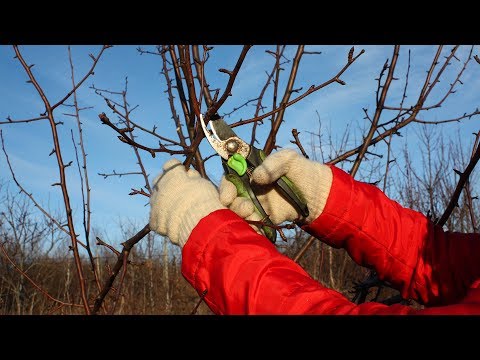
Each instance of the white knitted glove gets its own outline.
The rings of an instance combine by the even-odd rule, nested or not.
[[[330,190],[333,178],[332,170],[326,165],[307,159],[292,149],[284,149],[268,156],[261,165],[254,170],[251,179],[252,188],[257,189],[256,194],[265,211],[269,215],[272,222],[277,225],[287,221],[293,221],[300,216],[295,209],[271,184],[285,174],[296,186],[306,200],[309,213],[305,223],[309,223],[318,217],[324,209]],[[241,197],[237,197],[236,187],[223,176],[219,189],[221,203],[226,206],[246,220],[261,220],[251,200]]]
[[[150,203],[151,207],[149,224],[151,229],[160,234],[168,236],[172,242],[183,248],[191,232],[201,219],[216,210],[227,208],[219,202],[219,193],[213,184],[209,181],[201,177],[199,173],[193,169],[186,171],[184,166],[178,159],[171,159],[164,164],[163,168],[164,172],[156,177],[153,182],[154,186],[150,199]]]

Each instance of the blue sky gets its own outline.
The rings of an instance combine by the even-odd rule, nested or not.
[[[106,232],[111,241],[118,243],[120,235],[117,224],[127,218],[142,226],[148,221],[148,198],[141,196],[128,196],[131,188],[141,188],[144,184],[142,176],[109,177],[105,179],[96,173],[102,173],[138,171],[134,154],[130,147],[119,141],[115,133],[99,121],[98,114],[104,111],[112,120],[116,120],[102,99],[89,88],[93,84],[99,88],[121,91],[128,75],[128,99],[131,105],[140,105],[131,118],[149,129],[156,125],[160,134],[175,139],[175,128],[172,121],[165,89],[165,81],[161,72],[161,58],[157,56],[139,55],[135,46],[115,46],[106,51],[95,72],[78,91],[80,106],[93,108],[82,112],[85,145],[88,155],[87,162],[92,192],[92,225]],[[333,84],[313,94],[288,109],[277,142],[280,146],[291,147],[291,128],[301,131],[302,144],[310,151],[310,137],[306,132],[318,130],[317,110],[322,120],[322,131],[331,131],[333,138],[339,141],[348,124],[351,132],[348,148],[360,145],[363,130],[369,128],[361,108],[368,108],[373,115],[376,84],[375,79],[387,58],[391,58],[393,46],[357,46],[356,51],[364,48],[367,52],[341,77],[348,85]],[[52,208],[62,206],[63,202],[59,188],[50,186],[59,180],[55,156],[48,156],[52,148],[52,138],[48,121],[27,124],[1,125],[8,153],[17,176],[24,187],[41,203]],[[13,47],[2,45],[0,49],[0,122],[10,115],[12,119],[24,119],[38,116],[44,110],[42,102],[32,85],[26,83],[27,76],[14,56]],[[67,46],[20,46],[22,53],[27,62],[36,64],[32,70],[53,104],[71,89],[71,82]],[[265,53],[266,49],[274,50],[275,46],[255,46],[249,52],[230,97],[219,113],[225,113],[249,99],[257,97],[273,64],[272,56]],[[344,65],[350,46],[306,46],[307,51],[322,51],[321,55],[304,55],[295,87],[304,89],[327,80]],[[394,82],[391,95],[386,104],[397,106],[403,90],[408,48],[412,56],[408,100],[413,102],[436,50],[436,46],[413,46],[403,45],[396,74],[400,81]],[[449,98],[443,107],[426,113],[425,120],[440,120],[456,117],[479,107],[480,91],[480,66],[473,60],[462,78],[465,85]],[[242,46],[214,46],[206,68],[206,74],[211,88],[224,88],[229,76],[218,72],[218,68],[232,69]],[[57,120],[65,124],[59,128],[64,161],[75,160],[70,132],[72,128],[78,140],[75,119],[61,114],[72,111],[67,107],[56,111]],[[80,182],[76,165],[67,169],[67,178],[77,228],[81,228],[81,205]],[[80,79],[90,67],[91,61],[89,53],[97,54],[101,46],[72,46],[76,80]],[[472,133],[480,130],[479,116],[458,124],[441,125],[444,132],[459,131],[467,148],[473,139]],[[150,179],[155,177],[169,156],[161,153],[153,160],[148,153],[140,152]],[[462,64],[455,62],[451,65],[452,71],[438,86],[438,94],[432,94],[432,100],[441,96],[454,78],[455,70]],[[217,183],[222,171],[217,157],[207,161],[207,172]],[[225,120],[231,122],[251,117],[255,110],[255,106],[247,106]],[[404,141],[415,142],[418,125],[408,128],[396,144],[400,149]],[[2,152],[0,158],[0,179],[9,181],[11,189],[16,192]],[[155,147],[156,141],[150,137],[140,135],[139,142]],[[463,63],[470,48],[464,45],[457,55]],[[288,46],[284,54],[292,60],[296,50],[296,46]],[[213,152],[205,141],[201,146],[202,154],[207,155]],[[242,136],[250,133],[250,126],[235,129]],[[290,67],[286,63],[281,84],[285,83]],[[264,105],[270,106],[272,94],[270,90],[266,95]],[[265,130],[260,130],[259,137],[263,145],[266,135]],[[452,47],[446,46],[442,55],[447,55]],[[147,45],[142,47],[150,51],[153,47]],[[480,54],[477,46],[472,54]]]

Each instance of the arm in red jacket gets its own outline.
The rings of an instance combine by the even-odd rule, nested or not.
[[[333,182],[324,211],[317,219],[304,229],[333,247],[345,249],[356,263],[376,270],[380,279],[389,281],[395,288],[399,289],[404,298],[412,298],[427,305],[450,304],[463,298],[471,284],[480,277],[480,234],[468,234],[444,232],[440,226],[435,225],[421,213],[402,207],[396,202],[388,198],[375,186],[356,181],[351,176],[332,165]]]
[[[200,294],[206,292],[205,301],[216,314],[434,314],[480,314],[480,289],[471,289],[467,297],[459,304],[416,311],[408,306],[398,305],[387,306],[383,304],[373,302],[356,305],[339,293],[323,286],[312,278],[297,264],[287,257],[279,253],[265,237],[258,234],[241,218],[230,210],[222,209],[211,213],[199,222],[192,232],[182,251],[182,273]]]

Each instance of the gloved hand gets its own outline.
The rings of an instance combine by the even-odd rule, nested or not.
[[[332,170],[326,165],[307,159],[292,149],[284,149],[268,156],[262,164],[253,171],[251,179],[252,188],[257,190],[257,198],[272,221],[276,225],[286,221],[293,221],[300,216],[295,209],[271,184],[285,174],[297,187],[303,195],[307,203],[309,214],[305,222],[307,224],[316,219],[323,212],[330,190],[333,178]],[[262,219],[255,210],[253,203],[249,198],[237,197],[236,187],[223,176],[219,189],[221,203],[245,219],[258,221]],[[257,231],[259,227],[253,226]]]
[[[186,171],[184,166],[178,159],[171,159],[164,164],[163,168],[164,172],[156,177],[153,182],[153,191],[150,198],[150,203],[151,207],[149,224],[151,229],[160,234],[169,237],[171,241],[183,248],[193,229],[203,217],[218,209],[227,209],[219,202],[219,193],[213,184],[209,181],[201,177],[199,173],[193,169]]]

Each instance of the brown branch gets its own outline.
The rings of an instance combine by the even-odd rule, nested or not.
[[[398,130],[404,127],[410,123],[415,119],[422,107],[426,99],[426,93],[429,83],[431,77],[434,69],[438,63],[438,59],[441,53],[443,46],[439,46],[426,77],[423,87],[420,93],[415,106],[412,107],[412,112],[408,118],[396,124],[396,125],[380,134],[374,138],[370,141],[370,145],[373,145],[384,139],[392,134],[396,134]],[[341,161],[343,161],[356,154],[362,149],[362,146],[359,146],[342,154],[331,160],[327,163],[333,165]],[[448,57],[446,62],[449,61]]]
[[[170,55],[174,69],[175,78],[176,82],[176,89],[179,96],[180,101],[184,115],[186,124],[188,124],[192,121],[190,113],[188,109],[187,101],[185,93],[183,86],[181,74],[179,65],[179,61],[176,55],[175,50],[173,45],[169,45],[169,51]],[[192,135],[189,132],[190,140],[192,143],[193,141]]]
[[[45,105],[47,115],[50,123],[56,157],[59,171],[61,188],[65,207],[70,238],[71,238],[72,248],[74,255],[76,270],[80,287],[82,300],[86,314],[90,314],[90,310],[88,301],[82,264],[78,250],[77,241],[77,237],[73,221],[68,191],[66,183],[65,166],[63,161],[59,139],[57,131],[57,124],[55,121],[53,113],[54,108],[51,105],[42,88],[39,84],[31,71],[31,67],[27,65],[16,44],[14,46],[14,50],[18,59],[38,93]],[[77,87],[70,92],[73,93],[78,87],[77,83]],[[66,100],[67,96],[64,100],[58,103],[58,105]]]
[[[467,66],[470,61],[473,50],[473,46],[472,46],[467,60],[465,62],[461,70],[452,84],[450,84],[450,87],[441,100],[437,103],[433,105],[426,107],[422,108],[422,110],[428,110],[440,107],[447,98],[447,97],[455,92],[453,90],[456,84],[460,82],[461,84],[460,78]],[[437,75],[434,81],[430,87],[429,91],[438,83],[441,75],[449,64],[452,58],[456,58],[455,53],[459,47],[458,45],[452,49],[451,54],[447,58],[442,68]]]
[[[391,62],[389,68],[387,77],[383,86],[380,97],[377,101],[376,110],[368,133],[364,140],[360,150],[349,174],[354,178],[359,168],[360,164],[363,159],[373,137],[377,129],[377,125],[383,110],[383,106],[385,102],[391,83],[393,79],[394,72],[399,55],[400,45],[395,45]],[[380,82],[381,74],[379,77],[379,89],[380,87]],[[387,65],[386,62],[384,69]]]
[[[207,81],[206,81],[204,69],[205,67],[205,63],[208,58],[208,52],[211,48],[204,46],[204,53],[203,60],[200,60],[200,56],[199,52],[198,45],[192,45],[192,54],[194,61],[197,74],[197,78],[200,85],[201,89],[200,97],[198,101],[201,105],[202,96],[204,97],[207,107],[209,107],[213,104],[213,100],[210,93]]]
[[[298,129],[292,129],[292,134],[295,140],[293,141],[292,139],[290,142],[297,145],[300,150],[302,154],[305,158],[309,159],[309,157],[305,151],[299,139],[298,135],[301,134],[296,130]]]
[[[299,251],[293,258],[294,263],[295,262],[298,262],[300,259],[305,253],[309,247],[313,244],[316,239],[314,236],[310,236],[307,240],[306,242]]]
[[[42,116],[35,118],[28,119],[22,120],[12,120],[9,115],[6,119],[8,120],[6,121],[0,122],[0,126],[2,124],[9,124],[24,123],[28,123],[37,121],[49,119],[48,118],[47,116]]]
[[[98,290],[100,290],[100,284],[94,259],[90,245],[90,226],[91,220],[90,197],[90,188],[87,167],[86,154],[84,145],[82,124],[80,120],[80,110],[78,104],[76,90],[77,88],[75,83],[74,68],[70,46],[68,46],[68,51],[70,67],[75,113],[74,115],[76,119],[79,136],[79,141],[82,157],[82,166],[80,167],[77,148],[75,142],[73,132],[71,129],[71,136],[74,147],[77,165],[81,182],[82,206],[83,208],[83,221],[86,247],[85,246],[90,262],[91,268]],[[83,169],[83,177],[82,175],[81,167]],[[85,194],[84,187],[86,190],[86,197]]]
[[[318,90],[323,88],[335,82],[342,85],[346,84],[341,80],[340,81],[340,76],[353,64],[365,51],[362,49],[359,54],[352,58],[348,60],[346,65],[333,77],[327,81],[317,86],[313,85],[307,90],[302,94],[287,103],[283,105],[283,108],[286,108],[298,102],[307,96]],[[282,107],[276,109],[264,114],[250,119],[244,120],[239,121],[230,125],[230,127],[234,127],[244,125],[253,122],[261,120],[274,114],[280,111]]]
[[[64,306],[82,307],[85,306],[81,304],[77,304],[67,303],[57,299],[52,296],[32,279],[23,271],[21,270],[9,256],[2,242],[0,242],[0,248],[3,254],[7,260],[15,269],[15,270],[28,280],[34,287],[38,290],[48,299],[56,303],[62,304]]]
[[[140,172],[132,172],[118,173],[114,170],[113,169],[113,173],[108,174],[104,173],[96,173],[99,175],[104,177],[104,179],[105,179],[112,176],[116,176],[120,177],[130,175],[144,175]]]
[[[241,52],[234,68],[231,72],[224,69],[221,69],[218,71],[226,73],[230,76],[226,87],[224,91],[219,100],[215,102],[208,110],[205,116],[206,120],[204,121],[208,121],[212,115],[214,115],[223,104],[230,95],[231,97],[231,91],[236,78],[245,58],[252,45],[244,45],[244,46]]]
[[[76,157],[76,161],[82,186],[81,185],[81,189],[83,204],[83,221],[86,240],[86,245],[81,244],[87,251],[90,262],[92,273],[94,274],[94,278],[98,288],[100,291],[100,285],[97,273],[93,255],[91,251],[89,240],[89,219],[90,211],[89,202],[87,209],[85,202],[83,184],[83,178],[80,166],[77,147],[74,139],[73,132],[71,129],[71,135],[75,153]],[[85,215],[88,210],[88,226],[87,224]],[[78,239],[76,240],[80,243]],[[88,229],[88,234],[87,232]]]
[[[151,193],[151,188],[149,182],[148,176],[145,169],[140,155],[137,148],[133,146],[133,150],[137,159],[137,164],[139,165],[141,173],[143,176],[145,183],[145,188],[149,191],[147,192]],[[125,111],[125,117],[127,128],[131,127],[131,123],[129,114],[130,114],[132,110],[128,111],[128,104],[126,96],[127,96],[128,84],[128,80],[126,77],[125,82],[125,89],[122,95]],[[134,141],[134,136],[132,131],[130,135],[131,140]],[[127,133],[125,136],[128,137]]]
[[[160,135],[155,132],[156,128],[155,126],[153,130],[149,130],[143,127],[134,121],[130,118],[129,117],[129,122],[132,126],[133,129],[137,129],[137,128],[158,138],[161,140],[168,142],[172,144],[167,144],[164,146],[169,146],[173,145],[182,147],[182,148],[186,149],[187,147],[186,145],[168,138],[164,137]]]
[[[117,303],[121,295],[121,292],[125,278],[127,270],[127,260],[129,255],[129,251],[127,251],[123,257],[122,272],[120,279],[120,281],[112,307],[110,314],[113,315],[115,311]]]
[[[427,92],[431,92],[431,91],[436,84],[438,82],[434,81],[430,87],[430,79],[433,74],[433,71],[438,63],[438,58],[439,58],[443,48],[443,45],[440,45],[437,50],[437,52],[432,63],[428,72],[423,86],[418,99],[417,103],[417,107],[421,108],[422,107],[424,102],[419,101],[422,99],[425,100],[425,95]],[[443,68],[445,68],[447,63],[448,63],[448,58],[447,60],[444,64]],[[438,76],[442,73],[442,68],[437,75]]]
[[[444,102],[448,97],[456,91],[452,90],[454,89],[456,84],[458,83],[462,83],[460,79],[460,78],[467,67],[468,63],[472,60],[473,46],[470,48],[470,52],[467,59],[463,64],[462,68],[459,72],[453,83],[450,84],[450,87],[443,97],[440,100],[440,101],[433,105],[425,107],[421,110],[428,110],[441,107]],[[455,57],[455,53],[457,50],[459,46],[458,45],[454,48],[453,48],[449,58]],[[448,60],[446,63],[445,61],[445,67],[449,64]]]
[[[385,168],[384,182],[383,185],[383,192],[386,193],[387,180],[389,173],[389,166],[391,162],[396,161],[394,160],[390,160],[391,154],[391,148],[392,136],[391,134],[387,142],[386,140],[387,146],[387,156]]]
[[[476,62],[480,64],[480,59],[477,54],[476,56],[475,54],[474,58],[476,61]]]
[[[187,146],[184,134],[183,133],[181,123],[174,104],[174,98],[172,90],[171,80],[169,76],[169,71],[167,66],[166,51],[162,51],[162,56],[161,54],[163,65],[163,70],[162,72],[165,78],[167,85],[167,90],[169,104],[173,119],[175,123],[177,133],[179,137],[180,144],[185,148]]]
[[[386,193],[387,188],[387,184],[389,173],[390,167],[390,163],[396,160],[390,160],[392,151],[391,147],[393,134],[392,133],[386,141],[387,147],[387,157],[385,167],[385,171],[383,187],[383,192]],[[408,58],[406,76],[405,84],[402,96],[399,107],[402,108],[405,100],[407,96],[407,91],[408,87],[410,70],[411,66],[411,52],[409,48],[408,54]],[[401,117],[402,110],[399,110],[399,112],[397,115],[397,119]],[[368,116],[366,109],[365,110],[366,116]],[[378,132],[378,126],[377,129]],[[385,105],[384,108],[385,110]]]
[[[198,132],[194,127],[194,119],[193,114],[189,111],[186,98],[185,93],[183,86],[179,63],[173,45],[170,45],[169,51],[172,61],[174,67],[174,71],[176,83],[176,89],[180,99],[181,106],[184,113],[188,133],[191,144],[190,148],[191,152],[187,157],[186,163],[188,167],[193,160],[197,158],[201,159],[201,155],[198,147],[200,142],[203,137],[203,131]],[[205,171],[204,167],[202,165],[203,163],[201,161],[196,163],[200,165],[198,171],[203,177],[208,178]],[[177,128],[181,125],[178,123]]]
[[[132,191],[128,194],[130,195],[133,196],[131,195],[136,195],[138,194],[143,195],[147,197],[150,197],[150,194],[145,192],[143,189],[139,190],[131,188]]]
[[[278,89],[280,80],[280,72],[284,70],[280,65],[280,60],[282,55],[280,55],[280,47],[281,46],[277,45],[276,53],[275,54],[271,53],[276,57],[275,66],[274,64],[275,72],[275,77],[273,80],[274,85],[273,86],[272,110],[276,110],[277,108],[277,103]],[[273,124],[275,118],[275,114],[272,114],[270,122]],[[283,46],[283,52],[286,47],[287,46]],[[254,122],[255,125],[258,122]]]
[[[106,296],[111,289],[116,277],[124,264],[124,258],[128,258],[130,251],[136,243],[137,243],[151,231],[148,223],[136,234],[132,237],[122,244],[123,246],[121,253],[118,257],[117,261],[112,270],[112,273],[106,281],[103,287],[101,292],[96,297],[94,302],[94,306],[92,310],[92,314],[97,314]]]
[[[272,122],[271,126],[271,130],[268,136],[264,147],[264,151],[267,155],[270,154],[274,147],[276,142],[276,136],[280,127],[282,123],[286,107],[283,105],[287,104],[293,91],[293,88],[297,74],[299,65],[302,57],[304,49],[304,45],[299,45],[295,56],[293,62],[291,69],[290,75],[288,81],[283,97],[279,105],[280,111],[276,114],[276,118]]]
[[[103,246],[107,248],[113,252],[117,257],[121,255],[122,254],[118,251],[112,246],[102,240],[97,236],[96,238],[97,242],[97,245]]]
[[[94,70],[97,64],[105,50],[111,47],[113,47],[109,45],[104,45],[97,56],[96,58],[92,55],[89,56],[93,59],[93,63],[91,67],[87,73],[75,86],[72,90],[59,101],[51,107],[51,111],[55,110],[58,106],[63,104],[84,82],[89,76],[94,75]]]
[[[460,177],[456,187],[448,205],[440,219],[437,221],[437,225],[442,226],[446,223],[454,208],[457,206],[459,197],[464,187],[468,180],[470,175],[477,163],[480,158],[480,146],[476,143],[476,147],[469,163],[463,173],[460,173]],[[477,135],[477,140],[480,136],[480,131]]]
[[[294,223],[290,223],[285,225],[279,225],[269,224],[265,222],[263,221],[265,220],[256,221],[258,220],[246,220],[247,223],[260,227],[266,226],[274,229],[277,231],[284,242],[287,242],[288,240],[284,233],[283,234],[283,229],[291,229],[295,228],[296,225]]]
[[[155,153],[160,152],[166,152],[170,154],[188,154],[190,150],[189,149],[181,150],[172,150],[168,149],[163,145],[161,143],[161,147],[157,149],[150,148],[143,145],[139,144],[133,140],[126,136],[124,131],[113,124],[105,113],[102,113],[98,115],[103,124],[107,125],[116,131],[121,136],[118,136],[119,140],[137,148],[139,148],[150,153],[152,157],[155,157]]]
[[[197,100],[195,89],[192,69],[191,65],[190,56],[189,46],[179,46],[180,65],[186,82],[189,96],[188,100],[189,100],[191,112],[190,122],[188,125],[193,127],[194,114],[198,118],[200,115],[200,108],[201,104]]]
[[[473,199],[470,188],[470,182],[468,179],[465,185],[465,192],[466,200],[469,212],[470,220],[473,228],[473,232],[477,232],[477,226],[474,212],[473,211]]]
[[[200,305],[204,299],[207,293],[207,289],[205,289],[200,296],[200,298],[191,312],[190,315],[195,315]]]
[[[469,215],[471,220],[471,223],[473,228],[473,232],[477,232],[478,228],[476,222],[475,215],[473,212],[473,198],[470,189],[470,182],[468,179],[465,186],[465,190],[467,199],[467,203],[469,211]],[[476,136],[472,151],[471,157],[473,157],[476,149],[478,148],[480,141],[480,132],[476,133],[478,134],[472,133]]]
[[[160,139],[168,142],[172,145],[180,146],[186,149],[187,146],[168,138],[164,137],[160,135],[155,132],[156,127],[154,127],[153,131],[147,129],[138,124],[131,119],[129,114],[134,110],[132,108],[128,113],[128,121],[132,126],[128,126],[119,130],[122,135],[128,132],[133,132],[137,128],[154,136]],[[123,95],[123,92],[114,92],[96,88],[93,84],[90,88],[94,90],[96,94],[102,97],[105,101],[108,107],[116,114],[127,123],[127,115],[122,113],[123,112],[118,111],[117,106],[123,109],[127,114],[127,107],[123,105],[118,103],[102,94],[104,92],[105,92],[117,95]]]
[[[473,116],[479,115],[480,114],[480,110],[476,108],[476,110],[468,114],[466,113],[463,115],[453,119],[444,120],[436,121],[429,121],[417,119],[417,118],[413,120],[413,122],[425,124],[432,124],[436,125],[446,123],[455,122],[459,122],[465,118],[469,118],[469,119]]]
[[[237,107],[234,107],[233,110],[227,113],[222,114],[223,119],[224,118],[230,116],[237,111],[251,103],[255,101],[257,101],[258,103],[259,98],[256,98],[245,101],[243,104],[242,104]]]
[[[193,139],[198,131],[198,122],[195,124],[195,119],[200,117],[200,112],[201,104],[197,100],[191,63],[189,46],[179,46],[180,61],[181,67],[187,86],[189,97],[188,99],[190,104],[190,120],[187,124],[187,128],[191,139]],[[202,156],[198,147],[195,152],[195,167],[202,177],[209,179],[203,166]],[[203,91],[203,86],[200,90]]]
[[[261,91],[257,99],[257,103],[255,112],[254,117],[258,117],[260,110],[265,109],[262,105],[262,101],[266,91],[270,84],[272,80],[274,75],[277,74],[277,80],[279,75],[280,67],[280,59],[283,55],[284,51],[286,47],[285,44],[283,47],[277,46],[277,51],[275,54],[276,59],[270,74],[267,73],[267,78],[266,82]],[[256,139],[256,130],[259,122],[254,122],[252,129],[252,134],[250,144],[252,146],[254,146]],[[274,88],[274,106],[276,106],[276,98],[277,86]],[[277,84],[278,80],[275,83],[276,86]]]

